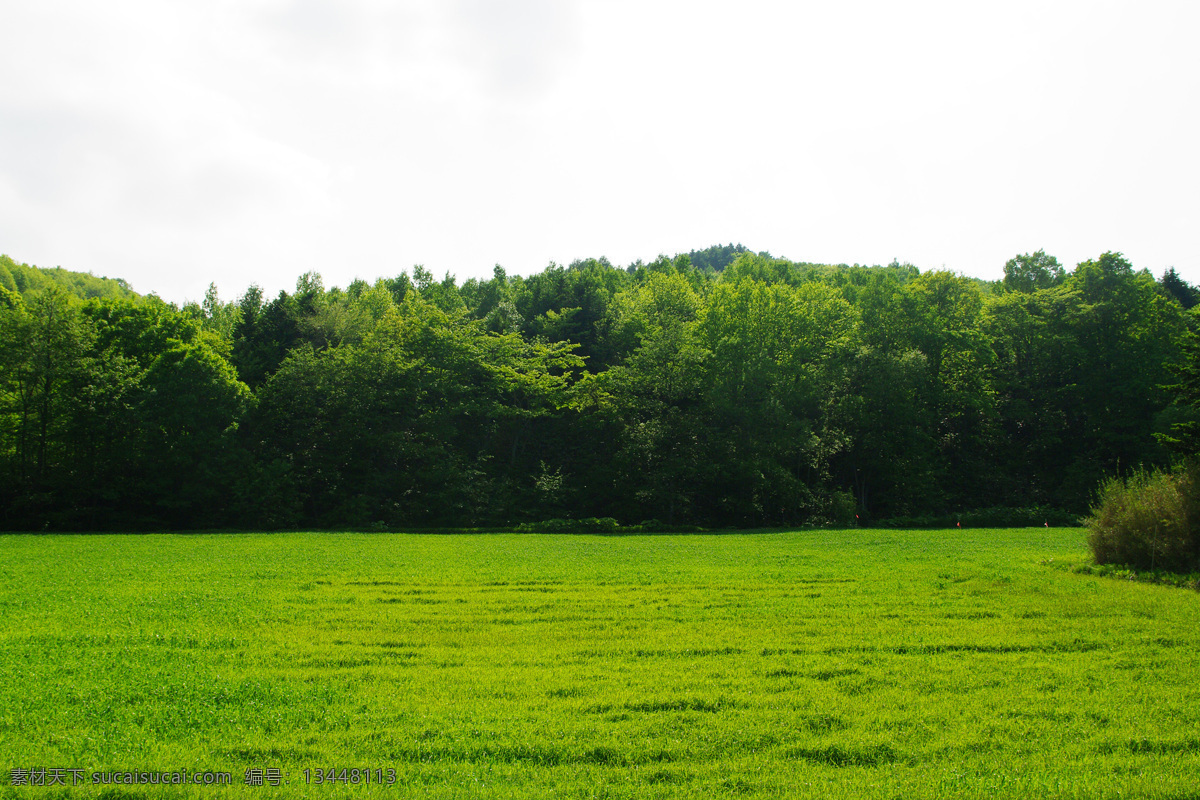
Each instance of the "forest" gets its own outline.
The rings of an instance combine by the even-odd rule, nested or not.
[[[228,302],[211,286],[203,301],[179,307],[120,282],[0,259],[0,529],[80,530],[508,527],[551,519],[607,518],[668,529],[860,524],[998,508],[1083,515],[1103,479],[1142,466],[1164,465],[1196,449],[1200,376],[1195,290],[1171,269],[1158,278],[1111,251],[1067,270],[1043,251],[1013,257],[995,283],[894,262],[888,266],[826,265],[796,262],[730,245],[620,267],[591,258],[520,278],[497,266],[490,280],[437,278],[425,268],[328,289],[315,271],[300,276],[294,290],[268,299],[257,286]]]

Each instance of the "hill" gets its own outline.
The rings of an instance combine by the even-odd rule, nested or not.
[[[138,296],[124,279],[112,279],[64,269],[60,267],[42,268],[16,262],[7,255],[0,255],[0,286],[27,296],[38,293],[52,287],[58,287],[70,295],[82,298],[132,298]]]

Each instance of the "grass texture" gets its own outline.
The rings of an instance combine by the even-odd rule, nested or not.
[[[922,798],[1200,798],[1200,593],[1055,569],[1087,560],[1084,530],[1044,529],[903,531],[867,530],[672,536],[283,534],[0,537],[0,797],[624,798],[723,797]],[[233,786],[92,786],[93,771],[183,770],[231,771]],[[10,786],[12,769],[82,768],[85,782],[65,788]],[[245,786],[247,769],[279,769],[280,786]],[[354,768],[372,770],[371,783],[351,783]],[[332,770],[332,780],[316,785],[314,770]]]

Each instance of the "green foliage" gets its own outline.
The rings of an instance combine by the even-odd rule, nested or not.
[[[88,367],[85,356],[90,344],[91,331],[83,324],[79,310],[61,290],[50,287],[31,297],[29,304],[12,299],[0,320],[0,348],[3,368],[0,386],[0,413],[4,418],[6,469],[10,490],[25,490],[12,499],[15,506],[42,505],[70,456],[70,421],[78,396],[75,390],[85,380]]]
[[[1083,513],[1094,486],[1122,464],[1163,463],[1167,455],[1153,438],[1160,415],[1171,399],[1164,387],[1184,357],[1186,326],[1182,308],[1163,297],[1147,272],[1137,272],[1117,253],[1081,264],[1062,286],[1025,293],[1011,293],[994,298],[985,312],[983,328],[997,357],[991,383],[996,392],[999,434],[997,453],[1010,467],[996,481],[1007,493]]]
[[[1044,507],[992,507],[963,511],[950,514],[892,517],[871,523],[877,527],[911,529],[988,528],[1053,527],[1077,527],[1081,524],[1078,517],[1056,508]]]
[[[241,379],[254,390],[260,387],[283,362],[292,350],[306,343],[301,321],[313,311],[314,295],[307,296],[308,308],[303,308],[298,299],[283,292],[274,300],[263,305],[261,291],[256,287],[251,287],[239,303],[241,318],[235,326],[232,350],[232,360]],[[311,325],[307,328],[321,336],[320,327]]]
[[[18,292],[18,288],[9,266],[12,260],[5,256],[0,256],[0,288],[13,292]]]
[[[713,466],[723,485],[710,489],[723,495],[718,518],[737,524],[751,522],[778,524],[796,523],[812,516],[823,516],[818,495],[811,487],[826,482],[831,457],[844,447],[844,433],[833,426],[830,413],[836,398],[832,378],[854,350],[857,317],[853,309],[833,287],[810,283],[796,288],[782,283],[770,284],[743,278],[733,282],[725,280],[710,293],[699,334],[708,354],[705,404],[712,412],[708,435],[713,438]]]
[[[799,267],[786,259],[772,257],[768,254],[756,254],[746,251],[739,255],[726,266],[721,276],[723,281],[734,282],[745,279],[768,283],[785,283],[796,284],[802,281]]]
[[[701,401],[707,355],[697,336],[702,301],[685,277],[675,272],[650,273],[644,281],[615,298],[614,338],[623,340],[631,351],[625,361],[603,373],[599,384],[611,401],[610,412],[616,417],[621,433],[614,459],[618,475],[618,494],[634,500],[621,516],[664,518],[670,525],[690,512],[707,465],[705,423]]]
[[[1115,477],[1108,479],[1101,487],[1091,513],[1086,522],[1089,532],[1088,541],[1097,564],[1118,564],[1144,570],[1165,570],[1185,573],[1200,570],[1200,465],[1192,463],[1172,472],[1140,469],[1125,478]]]
[[[740,243],[736,245],[715,245],[703,250],[692,250],[687,254],[691,265],[703,272],[721,272],[740,255],[751,251]]]
[[[232,302],[224,304],[219,298],[216,284],[210,284],[208,288],[201,308],[202,318],[201,324],[204,329],[213,333],[218,337],[220,341],[227,344],[232,341],[234,330],[241,319],[241,310],[238,304]],[[226,349],[225,356],[229,355]]]
[[[1061,284],[1066,274],[1055,257],[1047,255],[1042,249],[1034,253],[1017,256],[1007,262],[1004,271],[1003,285],[1007,290],[1027,293]]]
[[[856,512],[858,508],[856,499],[850,491],[838,491],[833,493],[828,497],[827,512],[829,522],[833,527],[854,527],[859,516]]]
[[[581,533],[602,534],[615,533],[621,529],[619,522],[612,517],[600,518],[592,517],[574,520],[570,519],[551,519],[539,522],[523,523],[516,527],[518,532],[542,533]]]
[[[1181,342],[1182,356],[1181,362],[1170,367],[1175,381],[1164,388],[1174,394],[1174,401],[1167,415],[1169,430],[1156,433],[1156,437],[1166,446],[1177,453],[1190,457],[1200,455],[1200,333],[1200,320],[1193,311],[1187,318],[1187,330]]]
[[[235,302],[221,301],[215,286],[181,310],[153,296],[81,299],[53,283],[74,274],[0,262],[0,475],[0,526],[290,525],[508,525],[571,517],[664,520],[667,526],[748,526],[848,522],[849,496],[860,519],[945,517],[978,508],[1051,507],[1082,514],[1097,482],[1123,464],[1164,464],[1170,448],[1188,454],[1200,439],[1195,320],[1170,273],[1159,283],[1115,252],[1081,264],[1069,276],[1042,250],[1010,261],[1006,288],[901,263],[870,267],[797,262],[730,246],[616,268],[605,259],[585,259],[520,278],[497,266],[488,280],[438,279],[421,265],[390,279],[330,287],[313,271],[270,301],[254,286]],[[718,271],[705,258],[732,259]]]
[[[1166,294],[1180,304],[1186,311],[1200,304],[1200,290],[1180,278],[1173,267],[1164,272],[1160,284]]]
[[[137,297],[125,280],[99,277],[87,273],[73,272],[60,267],[42,268],[16,262],[6,255],[0,255],[0,286],[27,296],[53,289],[57,289],[72,297],[81,299],[98,298],[113,299]]]
[[[202,329],[199,322],[155,299],[93,299],[83,303],[52,287],[0,311],[0,334],[5,368],[0,375],[0,468],[6,477],[3,525],[23,529],[166,525],[182,528],[221,518],[230,506],[224,501],[235,478],[232,432],[252,398],[222,354],[222,339]]]
[[[238,380],[233,367],[201,338],[190,344],[179,342],[160,354],[140,379],[136,411],[144,449],[137,465],[143,476],[142,486],[157,513],[172,527],[208,527],[223,521],[222,507],[228,502],[233,466],[233,437],[237,423],[251,403],[250,390]],[[178,477],[185,475],[190,479],[181,483]]]
[[[493,521],[495,516],[509,514],[522,497],[514,483],[529,469],[528,462],[546,461],[537,430],[568,403],[569,375],[582,365],[569,344],[529,343],[516,334],[493,335],[463,313],[449,313],[413,292],[397,307],[390,308],[361,346],[294,349],[259,393],[259,403],[247,421],[250,437],[262,443],[258,458],[286,466],[287,479],[266,499],[293,507],[302,518],[319,520],[321,524],[466,524]]]

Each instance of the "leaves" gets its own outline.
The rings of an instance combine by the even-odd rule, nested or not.
[[[489,280],[437,280],[426,268],[375,282],[328,288],[314,271],[267,303],[256,286],[228,304],[211,285],[203,301],[180,310],[154,297],[82,299],[50,288],[51,277],[0,263],[0,462],[6,526],[87,526],[500,524],[574,515],[715,525],[795,524],[868,515],[929,514],[977,507],[1043,503],[1080,511],[1106,471],[1167,458],[1152,434],[1177,447],[1192,447],[1199,418],[1195,341],[1187,339],[1186,284],[1156,281],[1115,252],[1084,263],[1069,275],[1044,251],[1015,257],[998,285],[896,262],[884,267],[808,265],[731,246],[616,269],[604,259],[586,259],[521,278],[497,266]]]

